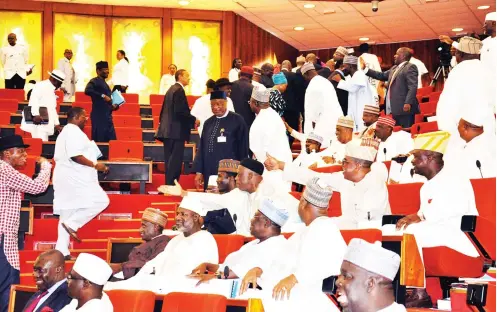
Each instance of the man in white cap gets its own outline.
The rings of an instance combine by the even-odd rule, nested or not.
[[[249,146],[256,159],[262,163],[266,160],[266,155],[269,154],[288,162],[292,162],[292,153],[289,144],[285,126],[280,116],[269,105],[269,100],[270,90],[264,87],[254,87],[250,101],[250,108],[257,115],[249,131]],[[285,182],[282,177],[282,171],[276,172],[265,172],[264,175],[266,182],[289,192],[291,189],[291,183]]]
[[[320,173],[304,168],[300,168],[292,166],[286,166],[284,162],[279,161],[273,158],[270,166],[275,166],[284,171],[284,177],[291,181],[301,184],[304,184],[312,178],[318,176],[334,190],[341,193],[341,205],[342,215],[335,220],[340,229],[375,228],[380,228],[383,215],[391,214],[388,198],[388,191],[386,184],[388,173],[386,168],[383,163],[374,162],[376,157],[379,142],[374,139],[367,138],[362,140],[360,145],[355,142],[350,142],[346,145],[345,156],[342,162],[342,172],[328,173]]]
[[[383,233],[387,235],[407,233],[413,234],[416,240],[421,258],[423,258],[423,248],[444,246],[470,257],[479,257],[478,252],[464,232],[461,231],[461,218],[465,215],[478,215],[475,202],[474,192],[469,179],[444,168],[443,157],[450,135],[447,131],[439,131],[417,135],[415,139],[412,154],[414,158],[412,162],[415,172],[426,177],[428,181],[420,188],[420,198],[421,206],[417,213],[405,216],[394,225],[383,225]],[[415,288],[412,294],[406,300],[406,307],[431,307],[431,301],[424,288]]]
[[[376,123],[379,117],[379,110],[380,110],[378,105],[365,105],[362,118],[365,128],[364,130],[360,132],[355,134],[359,139],[366,138],[373,138],[375,135]]]
[[[326,165],[321,156],[321,145],[323,141],[323,137],[316,133],[312,132],[307,135],[299,132],[293,129],[286,123],[287,130],[293,138],[298,139],[301,143],[301,151],[299,155],[292,161],[295,166],[313,167]]]
[[[375,87],[370,84],[368,78],[363,72],[358,70],[358,58],[354,56],[346,56],[343,61],[344,66],[343,71],[344,76],[352,76],[348,79],[343,79],[338,73],[331,78],[338,83],[337,88],[344,90],[348,92],[348,109],[347,113],[355,122],[354,132],[360,131],[363,129],[364,125],[362,118],[365,105],[378,105],[379,101],[378,95]]]
[[[497,63],[497,49],[496,26],[497,12],[491,12],[486,15],[485,19],[484,28],[484,32],[488,37],[483,40],[482,43],[481,54],[480,59],[484,66],[487,70],[489,80],[488,84],[490,88],[488,91],[488,95],[490,98],[490,104],[494,114],[496,111],[496,104],[495,86],[497,83],[496,71]]]
[[[286,248],[287,241],[281,233],[281,228],[286,222],[289,216],[282,202],[268,198],[264,198],[259,209],[251,220],[251,234],[255,239],[241,247],[241,249],[230,254],[226,258],[223,264],[207,263],[203,263],[193,270],[191,274],[198,275],[199,284],[206,282],[216,277],[222,279],[243,279],[240,288],[240,295],[243,295],[248,289],[251,282],[256,289],[257,281],[264,272],[268,270],[273,262]],[[208,272],[215,273],[215,275],[211,274],[204,274]]]
[[[482,111],[476,110],[468,105],[464,107],[462,117],[459,122],[458,127],[459,136],[463,141],[449,153],[444,154],[444,162],[446,168],[464,174],[470,179],[488,178],[496,176],[496,161],[497,157],[496,152],[496,139],[494,133],[486,130],[483,123],[486,117]]]
[[[400,263],[400,258],[398,254],[383,248],[379,242],[372,244],[359,238],[354,238],[350,242],[341,267],[341,273],[336,281],[338,301],[345,312],[364,312],[371,311],[394,312],[405,312],[406,308],[402,305],[395,302],[394,290],[392,283],[399,269]]]
[[[308,134],[313,131],[318,133],[323,136],[323,142],[322,147],[327,148],[335,137],[334,132],[338,118],[344,115],[333,86],[329,80],[318,75],[313,63],[305,63],[300,70],[305,80],[309,83],[305,93],[305,114],[304,133]]]
[[[28,106],[31,107],[31,113],[33,117],[32,123],[26,123],[24,112],[21,124],[21,129],[32,134],[32,138],[39,138],[44,141],[48,141],[48,137],[54,134],[55,131],[60,132],[63,127],[60,126],[57,109],[57,98],[55,91],[60,88],[65,78],[65,74],[61,71],[56,69],[49,73],[49,79],[41,81],[34,86],[31,95]],[[44,120],[43,112],[41,108],[45,108],[48,115],[48,120]]]
[[[336,62],[340,60],[343,60],[345,56],[349,55],[349,53],[347,49],[342,46],[339,46],[336,50],[333,55],[333,60]]]
[[[70,272],[67,276],[68,288],[68,295],[74,299],[60,311],[62,312],[92,312],[96,311],[103,312],[113,312],[113,305],[109,298],[103,291],[104,286],[112,274],[112,269],[104,260],[94,255],[85,253],[81,253],[76,260]]]
[[[205,216],[205,211],[200,200],[189,196],[184,197],[176,211],[176,223],[177,229],[180,233],[170,240],[163,252],[159,253],[155,258],[147,262],[139,272],[133,277],[127,280],[107,284],[105,290],[119,289],[148,290],[158,293],[165,293],[170,291],[174,281],[180,279],[189,274],[201,263],[218,263],[218,250],[216,241],[210,232],[201,230],[201,217]]]
[[[262,274],[260,284],[265,295],[261,296],[265,312],[282,311],[311,311],[316,312],[339,311],[322,290],[323,280],[329,277],[338,275],[339,271],[346,249],[346,244],[338,228],[332,219],[328,217],[328,205],[333,190],[317,177],[307,181],[307,185],[299,204],[299,215],[306,226],[293,234],[287,241],[287,248],[267,271]]]

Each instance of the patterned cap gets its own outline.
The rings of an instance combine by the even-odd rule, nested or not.
[[[307,63],[304,63],[300,69],[302,74],[304,74],[308,71],[311,70],[315,70],[314,64],[310,62],[305,62]]]
[[[323,137],[313,132],[312,132],[307,136],[307,140],[312,140],[318,142],[320,144],[322,144],[323,140],[324,140]]]
[[[389,116],[384,116],[386,117],[379,117],[377,123],[378,124],[383,124],[389,126],[393,128],[395,126],[396,122],[393,118]]]
[[[380,139],[372,138],[363,138],[362,140],[361,138],[360,146],[371,147],[377,150],[379,149],[379,146],[381,141]]]
[[[349,54],[347,49],[341,46],[339,46],[336,50],[335,52],[337,52],[345,56],[347,56]]]
[[[143,214],[142,219],[142,220],[147,221],[160,226],[164,228],[166,225],[168,217],[168,215],[158,209],[154,208],[146,208]]]
[[[379,115],[379,110],[380,110],[378,106],[369,105],[365,105],[364,110],[365,113],[371,113],[369,114]]]
[[[242,73],[250,75],[253,75],[254,73],[254,69],[252,67],[248,66],[242,66],[241,70],[241,74]]]
[[[258,85],[254,87],[253,90],[251,97],[252,98],[257,101],[263,103],[268,103],[269,101],[270,94],[270,90],[265,88],[264,86],[260,86]]]
[[[259,211],[273,222],[277,224],[281,227],[285,224],[289,217],[289,214],[287,210],[283,208],[284,204],[278,201],[273,200],[269,198],[264,198],[260,207]]]
[[[480,50],[482,46],[482,42],[478,39],[466,36],[463,36],[459,41],[459,42],[454,41],[452,44],[453,47],[462,52],[469,54],[480,54]]]
[[[240,164],[240,162],[236,160],[230,159],[224,159],[219,161],[218,172],[227,172],[236,173],[238,172],[238,168]]]
[[[346,55],[344,58],[343,63],[346,64],[357,65],[358,63],[358,57],[351,55]]]
[[[303,193],[303,198],[315,207],[323,209],[327,209],[333,192],[331,188],[322,182],[319,177],[313,177],[306,185],[306,187]]]
[[[256,75],[260,76],[261,74],[261,68],[257,66],[253,66],[254,75]]]
[[[354,120],[349,116],[340,116],[337,123],[337,126],[342,126],[342,127],[354,129],[355,125]]]
[[[346,156],[367,161],[374,162],[378,151],[379,145],[379,140],[372,138],[362,138],[360,145],[353,141],[346,144],[345,151]]]
[[[444,154],[450,137],[450,133],[446,131],[435,131],[437,132],[432,132],[420,134],[414,139],[414,150],[423,150],[432,151]]]

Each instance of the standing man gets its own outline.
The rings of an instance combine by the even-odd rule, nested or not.
[[[49,184],[51,169],[51,164],[46,159],[42,158],[38,159],[41,169],[38,175],[34,180],[19,172],[16,168],[22,168],[26,163],[27,154],[25,149],[30,146],[24,144],[21,136],[17,135],[0,137],[0,208],[0,234],[1,238],[0,245],[0,284],[0,312],[7,312],[8,308],[10,293],[10,287],[14,284],[19,284],[20,278],[20,268],[18,248],[18,233],[22,193],[39,194],[45,191]]]
[[[424,63],[420,60],[414,57],[414,51],[415,50],[411,49],[412,56],[409,62],[415,65],[417,65],[416,66],[418,70],[418,89],[423,87],[423,76],[429,73],[429,72]]]
[[[262,75],[261,76],[261,80],[260,82],[267,88],[272,88],[274,85],[272,78],[272,76],[274,72],[274,66],[270,63],[266,63],[261,66]]]
[[[300,88],[304,88],[303,84],[302,77],[299,78],[291,69],[291,63],[288,59],[282,62],[282,72],[286,78],[287,82],[287,86],[286,90],[283,94],[283,98],[286,104],[286,108],[283,114],[283,117],[286,123],[292,128],[298,130],[300,124],[301,104],[299,103],[303,102],[304,92],[301,92]],[[289,139],[290,147],[295,139],[289,134]]]
[[[232,67],[229,72],[229,81],[232,82],[233,82],[239,79],[239,74],[241,70],[242,66],[242,62],[240,58],[235,58],[232,63]]]
[[[38,290],[35,294],[33,294],[24,307],[23,312],[40,312],[49,309],[54,312],[58,312],[73,300],[69,297],[68,292],[67,281],[65,277],[65,263],[64,256],[58,250],[49,250],[40,254],[35,261],[33,268],[33,275],[35,279]]]
[[[169,89],[172,86],[176,83],[175,74],[177,72],[177,68],[175,64],[170,64],[168,67],[169,72],[168,73],[163,75],[160,82],[160,89],[159,94],[165,94]]]
[[[409,63],[411,56],[411,50],[406,47],[400,47],[394,56],[394,61],[395,65],[389,70],[385,72],[381,72],[375,71],[366,67],[366,63],[362,60],[360,62],[361,69],[365,72],[367,76],[383,81],[388,81],[386,99],[386,114],[391,114],[396,121],[396,124],[408,129],[414,122],[414,115],[420,112],[419,108],[419,104],[416,97],[418,81],[418,70],[415,64]]]
[[[191,130],[197,122],[195,116],[191,115],[184,89],[190,82],[190,75],[185,69],[181,69],[176,72],[175,76],[176,82],[166,93],[160,115],[160,122],[156,134],[156,138],[164,143],[166,185],[174,185],[174,181],[180,179],[184,149],[185,141],[189,140]]]
[[[59,70],[56,69],[50,73],[49,79],[42,81],[35,85],[31,94],[28,106],[31,107],[31,113],[33,117],[32,123],[26,123],[25,117],[23,111],[23,117],[21,123],[21,129],[32,134],[32,138],[39,138],[44,141],[48,141],[48,137],[54,134],[55,131],[59,132],[62,128],[59,123],[55,91],[61,87],[65,78],[65,74]],[[43,120],[40,110],[43,106],[46,108],[49,118],[48,122]]]
[[[71,49],[66,49],[64,53],[64,58],[59,59],[57,68],[66,75],[63,83],[61,89],[64,93],[64,102],[71,102],[72,98],[75,93],[75,85],[77,81],[76,78],[74,69],[70,61],[73,57],[73,53]]]
[[[206,189],[208,184],[209,177],[218,173],[219,160],[228,159],[241,160],[248,157],[248,130],[243,118],[239,115],[227,110],[227,99],[225,91],[213,91],[210,95],[213,116],[206,120],[198,149],[194,163],[194,169],[196,173],[195,184],[197,189]]]
[[[109,203],[109,198],[99,184],[97,171],[107,172],[108,168],[102,163],[97,163],[97,159],[102,155],[94,142],[89,140],[83,131],[87,118],[85,110],[75,106],[68,111],[67,118],[68,123],[58,137],[55,146],[54,158],[56,165],[53,178],[54,197],[53,204],[54,214],[59,215],[58,236],[56,247],[67,259],[71,259],[69,250],[70,236],[79,242],[77,231],[107,207]]]
[[[497,49],[496,26],[497,12],[491,12],[486,15],[484,27],[484,32],[488,37],[482,41],[481,55],[480,59],[484,66],[487,70],[489,81],[488,85],[489,89],[487,94],[489,94],[490,101],[489,105],[493,110],[494,115],[496,111],[496,106],[497,102],[495,92],[495,86],[497,83],[497,76],[495,68],[497,67],[497,57],[496,55]]]
[[[338,88],[338,84],[339,82],[337,78],[336,79],[337,74],[342,80],[345,80],[344,68],[343,59],[341,59],[335,62],[335,70],[329,75],[328,79],[332,84],[334,88],[340,105],[342,109],[343,114],[346,115],[348,114],[348,102],[349,94],[346,90]]]
[[[28,60],[28,50],[24,45],[16,44],[17,40],[16,34],[10,33],[8,36],[8,41],[9,45],[3,47],[0,51],[0,59],[4,68],[5,88],[8,89],[24,89],[26,77],[32,73],[32,67],[28,68],[27,64]]]
[[[92,101],[91,123],[92,127],[92,139],[96,142],[108,142],[111,140],[116,140],[116,135],[113,122],[112,113],[113,111],[118,109],[119,107],[112,103],[111,90],[106,81],[109,75],[109,71],[108,62],[104,61],[96,62],[96,68],[97,76],[89,81],[85,90],[85,94],[91,97]]]
[[[345,56],[349,55],[347,49],[341,46],[339,46],[336,50],[333,55],[333,60],[336,62],[340,61],[338,60],[343,60]]]
[[[242,116],[249,130],[254,120],[255,116],[250,108],[249,103],[253,89],[252,78],[254,74],[254,69],[249,66],[242,66],[240,74],[240,78],[232,83],[231,90],[231,98],[233,102],[234,108],[236,113]]]
[[[371,69],[376,71],[381,72],[381,68],[380,63],[377,56],[374,54],[369,53],[369,51],[370,47],[368,43],[362,43],[359,47],[359,53],[361,54],[359,58],[363,60],[367,65],[367,67]],[[369,83],[373,86],[375,90],[377,89],[379,81],[375,79],[369,78]]]

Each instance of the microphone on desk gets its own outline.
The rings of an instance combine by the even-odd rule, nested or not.
[[[483,175],[481,169],[481,162],[478,160],[476,160],[476,165],[480,172],[481,176],[482,179],[483,177]]]
[[[228,266],[225,266],[224,269],[223,274],[225,279],[228,279],[230,270]]]
[[[414,173],[414,169],[413,167],[410,171],[411,178],[413,178],[413,176],[415,172]]]
[[[385,161],[387,161],[387,155],[386,157],[387,153],[387,149],[385,147],[383,150],[385,158]]]
[[[236,220],[237,222],[237,215],[235,214],[233,214],[233,219],[235,227],[235,233],[237,233]]]

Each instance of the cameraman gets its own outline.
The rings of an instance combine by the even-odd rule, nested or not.
[[[450,65],[453,69],[457,64],[457,63],[455,55],[456,50],[452,45],[452,44],[454,41],[449,36],[445,35],[440,35],[439,38],[442,44],[446,44],[450,46],[450,53],[452,57],[450,61]]]

